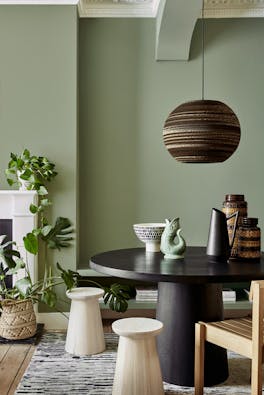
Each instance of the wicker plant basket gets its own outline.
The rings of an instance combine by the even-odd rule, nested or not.
[[[12,340],[16,340],[29,338],[35,335],[37,327],[36,322],[36,316],[33,308],[33,304],[31,299],[17,300],[6,299],[1,301],[2,309],[2,313],[0,319],[0,336],[7,339]]]

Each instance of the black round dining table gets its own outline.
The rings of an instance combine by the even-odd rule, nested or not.
[[[157,339],[163,381],[183,386],[194,386],[194,346],[195,322],[223,320],[222,283],[246,282],[255,279],[264,279],[264,259],[262,255],[260,262],[232,261],[216,261],[207,256],[205,247],[187,247],[184,259],[165,259],[161,252],[146,252],[144,248],[134,248],[109,251],[97,254],[90,259],[90,267],[97,271],[111,276],[134,280],[139,280],[158,283],[158,298],[156,314],[156,318],[163,322],[164,329]],[[210,386],[225,381],[228,376],[227,351],[213,344],[206,344],[205,357],[205,385]]]

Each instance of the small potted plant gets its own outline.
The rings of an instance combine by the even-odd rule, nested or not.
[[[21,155],[12,153],[10,154],[11,158],[8,164],[8,167],[5,172],[6,173],[7,181],[10,186],[19,185],[19,190],[36,190],[39,195],[46,195],[47,191],[44,185],[44,181],[50,181],[58,174],[55,170],[55,165],[47,158],[43,156],[39,156],[31,155],[29,149],[24,149]]]
[[[55,284],[55,279],[45,279],[33,285],[28,266],[21,257],[19,251],[14,248],[15,242],[11,241],[5,242],[6,235],[0,235],[0,306],[1,310],[0,325],[0,336],[12,340],[24,339],[33,336],[37,330],[36,317],[33,307],[33,303],[41,300],[50,305],[54,305],[54,298],[52,292],[52,288]],[[23,273],[22,277],[18,279],[12,287],[7,286],[7,281],[8,276],[15,276],[21,272]]]

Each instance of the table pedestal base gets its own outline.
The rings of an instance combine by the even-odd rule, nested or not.
[[[214,321],[223,319],[222,286],[217,284],[197,285],[188,285],[176,283],[159,282],[159,296],[157,310],[157,319],[164,323],[164,331],[157,337],[158,349],[163,379],[166,382],[184,386],[194,386],[194,352],[195,322],[199,321]],[[228,376],[227,354],[225,350],[217,346],[210,344],[206,344],[205,353],[205,386],[215,385],[226,380]]]

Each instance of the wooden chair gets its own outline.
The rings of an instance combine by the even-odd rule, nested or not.
[[[263,328],[264,306],[264,280],[260,281],[251,281],[250,298],[252,301],[252,318],[247,318],[231,319],[215,322],[206,323],[202,322],[196,323],[195,330],[195,395],[202,395],[204,386],[204,351],[205,341],[209,342],[242,355],[251,359],[251,395],[262,395],[262,373],[263,351]]]

